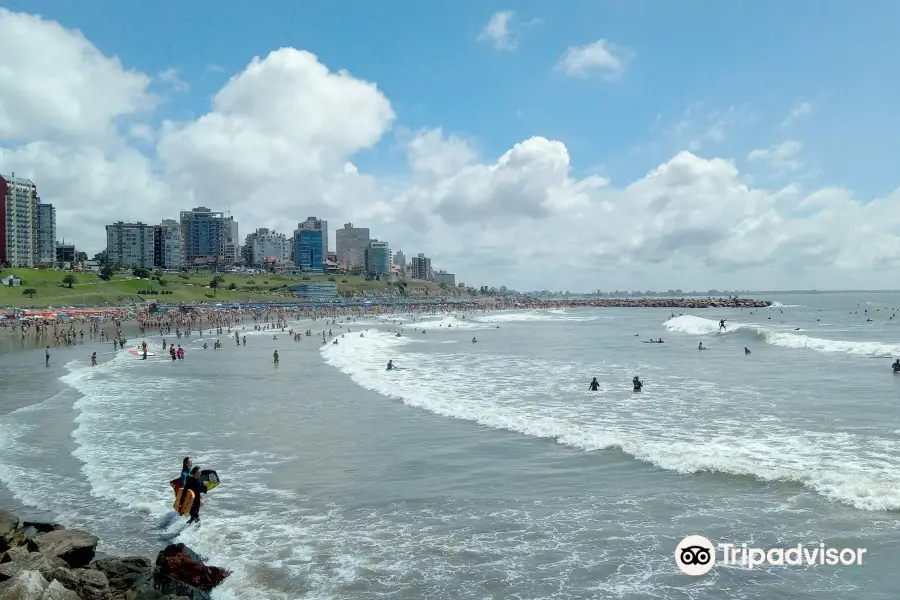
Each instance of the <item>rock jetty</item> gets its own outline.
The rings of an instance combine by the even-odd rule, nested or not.
[[[531,306],[536,305],[543,307],[547,305],[552,305],[562,308],[614,308],[618,307],[629,308],[673,308],[694,309],[719,308],[765,308],[773,305],[772,301],[736,298],[702,298],[698,297],[680,298],[657,298],[644,297],[640,298],[596,298],[574,299],[559,301],[534,301],[521,303]]]
[[[13,514],[0,509],[0,600],[210,600],[210,592],[230,575],[222,568],[206,565],[199,556],[183,544],[172,544],[159,552],[155,564],[145,557],[110,557],[96,558],[97,537],[85,532],[67,529],[59,524],[22,521]]]

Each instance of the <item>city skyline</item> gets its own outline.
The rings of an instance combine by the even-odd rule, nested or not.
[[[110,11],[38,0],[10,0],[0,12],[0,171],[34,179],[42,200],[57,210],[58,237],[75,238],[91,253],[104,247],[103,227],[112,219],[156,223],[186,206],[210,206],[232,214],[240,222],[287,233],[308,213],[336,224],[359,221],[398,247],[424,252],[477,287],[501,282],[517,289],[746,288],[877,288],[900,263],[900,192],[891,156],[900,149],[900,124],[894,109],[898,88],[888,76],[895,58],[889,13],[874,22],[861,6],[839,5],[811,13],[799,7],[760,2],[750,7],[623,7],[577,0],[564,7],[524,0],[514,7],[491,2],[463,7],[435,4],[417,11],[369,6],[314,6],[302,14],[290,4],[249,19],[235,2],[223,2],[210,13],[178,13],[152,6]]]

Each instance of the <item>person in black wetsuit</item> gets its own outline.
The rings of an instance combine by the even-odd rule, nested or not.
[[[197,523],[199,525],[200,521],[199,510],[201,506],[201,494],[207,493],[206,485],[199,480],[200,470],[200,466],[194,466],[185,482],[185,491],[189,490],[194,492],[195,496],[190,512],[190,519],[187,524]]]
[[[896,359],[892,366],[893,373],[900,373],[900,359]]]
[[[389,360],[388,364],[387,362],[387,370],[393,370],[394,368],[392,360]]]
[[[589,388],[590,391],[598,391],[599,387],[599,382],[598,382],[596,377],[594,377],[590,383]]]
[[[640,392],[642,389],[643,384],[640,380],[638,376],[634,376],[633,381],[633,391],[636,392]]]

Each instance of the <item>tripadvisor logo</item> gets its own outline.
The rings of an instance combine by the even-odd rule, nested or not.
[[[676,566],[687,575],[698,576],[708,573],[715,565],[717,561],[724,565],[738,565],[751,569],[757,566],[810,566],[815,565],[842,566],[861,565],[867,548],[844,548],[828,547],[823,543],[813,546],[797,545],[789,547],[779,547],[766,549],[728,543],[713,544],[709,539],[698,535],[689,535],[677,545],[675,552]]]

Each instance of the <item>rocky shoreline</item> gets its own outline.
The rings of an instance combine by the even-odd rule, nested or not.
[[[0,600],[211,600],[210,592],[231,574],[226,570],[205,564],[201,557],[183,544],[173,544],[160,551],[154,563],[146,557],[96,557],[97,536],[82,531],[70,530],[59,524],[23,521],[13,514],[0,509]]]

